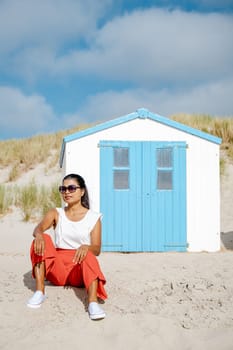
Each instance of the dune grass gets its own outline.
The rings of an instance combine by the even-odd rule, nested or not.
[[[62,140],[66,135],[79,131],[88,127],[90,125],[80,125],[72,129],[57,132],[53,134],[45,134],[23,139],[13,139],[4,141],[0,141],[0,147],[1,151],[0,156],[0,166],[5,167],[11,165],[11,169],[8,181],[13,181],[17,179],[22,173],[27,171],[33,168],[37,165],[41,163],[45,163],[49,169],[58,163]]]
[[[1,186],[0,184],[0,215],[5,215],[9,211],[11,206],[14,205],[14,192],[12,187],[8,185],[9,186],[5,186],[3,183]]]
[[[56,183],[47,187],[43,185],[38,187],[33,181],[27,185],[22,186],[14,185],[0,185],[0,215],[2,216],[10,212],[10,209],[13,205],[21,210],[22,216],[23,221],[28,221],[34,219],[38,220],[40,218],[51,208],[56,207],[61,207],[61,197],[58,190],[58,184]]]
[[[41,203],[38,200],[38,189],[36,185],[33,182],[28,185],[26,185],[20,188],[20,189],[17,193],[17,197],[16,202],[17,206],[22,210],[23,216],[23,220],[26,221],[30,221],[28,220],[32,217],[34,210],[39,207],[37,206]]]
[[[222,142],[220,146],[220,174],[223,175],[225,171],[227,161],[233,162],[233,116],[229,117],[212,117],[209,115],[196,115],[181,114],[173,115],[170,118],[178,122],[218,137],[222,139]]]
[[[49,189],[45,186],[41,186],[38,197],[40,204],[40,211],[43,216],[50,208],[57,207],[61,207],[61,198],[60,194],[58,190],[59,184],[56,183],[49,187]]]
[[[50,134],[39,135],[29,138],[0,141],[0,167],[2,168],[11,166],[8,177],[7,182],[11,182],[15,181],[24,173],[42,163],[49,169],[53,167],[58,163],[62,141],[65,136],[89,127],[91,125],[80,125],[71,129]],[[11,206],[15,206],[21,209],[23,220],[26,221],[43,216],[48,209],[61,206],[61,199],[58,190],[58,184],[55,183],[48,188],[45,186],[38,186],[32,181],[30,184],[23,186],[0,184],[0,215],[3,215],[9,212]]]
[[[209,115],[196,115],[180,114],[175,115],[171,115],[171,119],[202,131],[208,133],[209,133],[222,139],[222,143],[220,146],[221,151],[224,151],[229,160],[233,161],[233,116],[229,117],[212,117]]]
[[[33,181],[27,185],[21,186],[14,186],[14,194],[15,192],[14,202],[15,206],[21,209],[22,214],[23,218],[23,221],[28,221],[32,219],[37,219],[42,217],[50,208],[57,207],[61,207],[61,198],[58,189],[58,184],[56,183],[47,187],[43,185],[42,186],[36,185]]]

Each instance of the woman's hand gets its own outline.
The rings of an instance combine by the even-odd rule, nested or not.
[[[37,255],[43,256],[45,248],[45,241],[43,235],[44,234],[38,233],[37,233],[34,240],[34,250]]]
[[[79,247],[76,251],[74,256],[73,261],[76,264],[80,264],[85,258],[88,252],[89,248],[89,246],[87,245],[83,245]]]

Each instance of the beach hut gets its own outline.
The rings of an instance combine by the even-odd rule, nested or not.
[[[60,157],[60,164],[63,174],[78,173],[85,178],[89,192],[92,209],[103,212],[102,227],[102,251],[137,252],[194,251],[218,251],[220,247],[220,194],[219,151],[221,139],[141,108],[132,113],[97,125],[73,134],[64,137]]]

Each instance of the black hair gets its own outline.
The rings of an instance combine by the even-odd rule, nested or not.
[[[84,189],[84,193],[82,197],[81,198],[81,203],[84,207],[88,209],[90,208],[89,199],[88,191],[84,180],[83,177],[77,174],[72,174],[74,173],[66,175],[63,179],[63,181],[69,179],[74,179],[80,187],[82,189]]]

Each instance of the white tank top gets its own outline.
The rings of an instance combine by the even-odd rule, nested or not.
[[[54,231],[55,235],[55,244],[57,248],[68,249],[75,249],[79,248],[82,244],[86,244],[91,245],[91,238],[90,236],[91,232],[99,218],[101,218],[102,214],[93,211],[89,209],[83,218],[79,221],[72,221],[68,219],[63,208],[56,208],[59,214],[58,221],[56,227]]]

